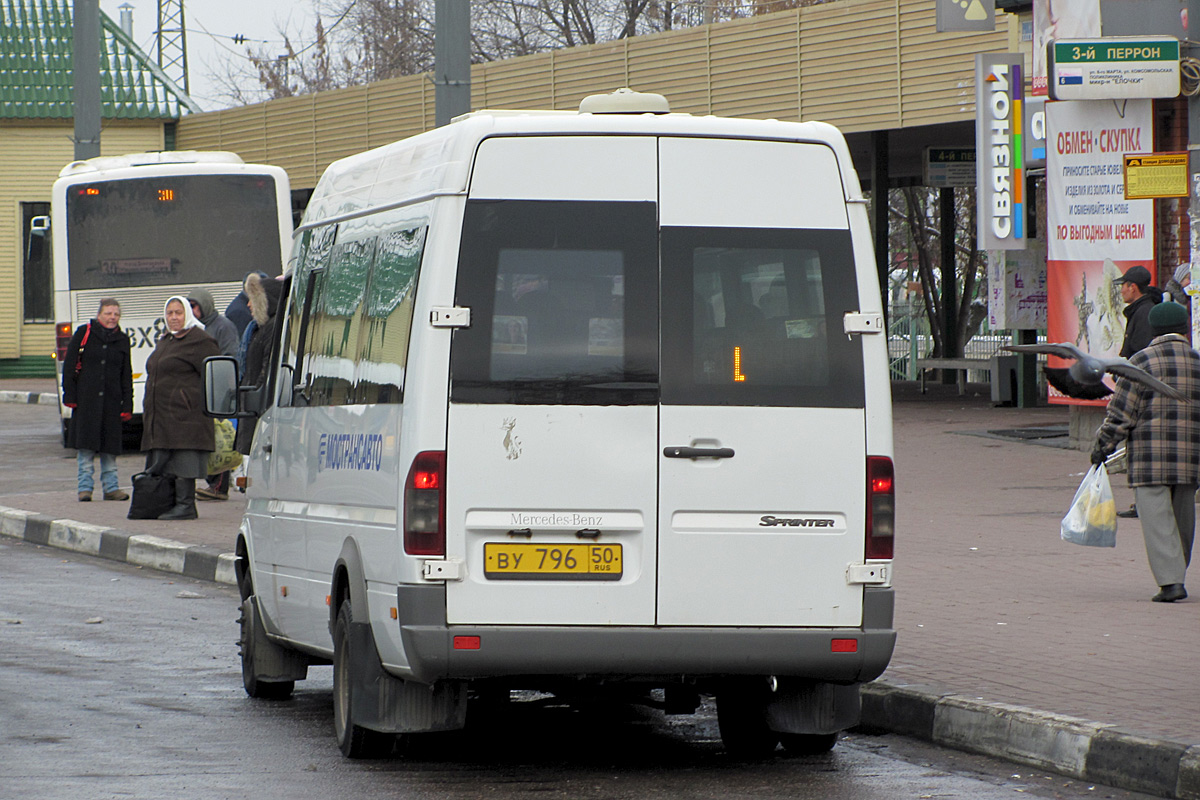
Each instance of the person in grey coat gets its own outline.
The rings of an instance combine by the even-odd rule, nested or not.
[[[204,327],[204,331],[217,342],[222,355],[236,357],[239,344],[239,335],[236,325],[217,311],[214,300],[209,292],[203,289],[197,289],[188,294],[188,300],[194,316]]]
[[[221,350],[221,355],[237,357],[240,344],[236,325],[217,311],[211,295],[207,290],[197,289],[189,294],[188,299],[194,316],[204,326],[204,330],[216,341]],[[207,486],[196,489],[197,500],[227,500],[231,476],[229,470],[207,476]]]

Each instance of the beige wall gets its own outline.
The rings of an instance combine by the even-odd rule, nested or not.
[[[830,3],[725,23],[472,66],[472,108],[574,109],[585,96],[626,87],[665,94],[676,111],[758,118],[820,120],[837,125],[848,133],[974,120],[974,56],[980,52],[1019,52],[1017,17],[999,12],[994,33],[937,34],[934,3],[924,0],[841,0]],[[187,117],[179,122],[179,148],[232,150],[248,161],[273,163],[286,169],[295,188],[312,187],[330,161],[430,129],[434,123],[434,88],[427,74]]]
[[[0,270],[0,359],[50,355],[54,348],[53,324],[24,325],[22,321],[22,271],[21,202],[50,202],[52,184],[62,167],[74,159],[73,121],[21,121],[8,120],[0,122],[0,241],[6,252]],[[101,135],[101,155],[115,155],[163,148],[163,125],[162,121],[128,122],[107,121]]]

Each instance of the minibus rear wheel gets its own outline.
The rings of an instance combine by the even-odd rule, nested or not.
[[[718,725],[723,745],[727,753],[736,758],[749,759],[766,759],[776,751],[781,736],[770,728],[767,719],[767,708],[770,697],[770,689],[766,678],[729,679],[716,693]]]
[[[351,759],[378,758],[387,754],[395,742],[395,736],[362,727],[356,723],[353,717],[355,672],[350,643],[350,626],[352,619],[351,603],[348,597],[341,603],[334,627],[333,690],[334,722],[336,738],[343,755]]]

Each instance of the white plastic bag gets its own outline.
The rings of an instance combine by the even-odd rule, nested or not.
[[[1115,547],[1117,521],[1115,503],[1106,467],[1102,464],[1092,466],[1084,478],[1066,515],[1061,521],[1061,538],[1065,541],[1081,545],[1101,547]]]

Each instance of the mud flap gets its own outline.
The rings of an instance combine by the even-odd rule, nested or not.
[[[302,680],[306,679],[309,660],[303,653],[275,644],[267,637],[256,594],[243,601],[242,612],[246,621],[246,631],[242,634],[248,640],[243,642],[243,647],[251,647],[254,678],[260,681],[271,683]]]
[[[350,659],[354,667],[349,678],[353,682],[351,694],[353,706],[350,712],[356,724],[372,730],[387,733],[411,733],[455,730],[464,727],[467,707],[467,688],[464,681],[443,681],[427,684],[399,679],[384,671],[374,641],[370,623],[353,623],[349,625]]]
[[[844,685],[780,678],[776,689],[767,705],[767,722],[770,729],[779,733],[810,734],[831,734],[846,730],[858,724],[861,714],[859,684]]]

